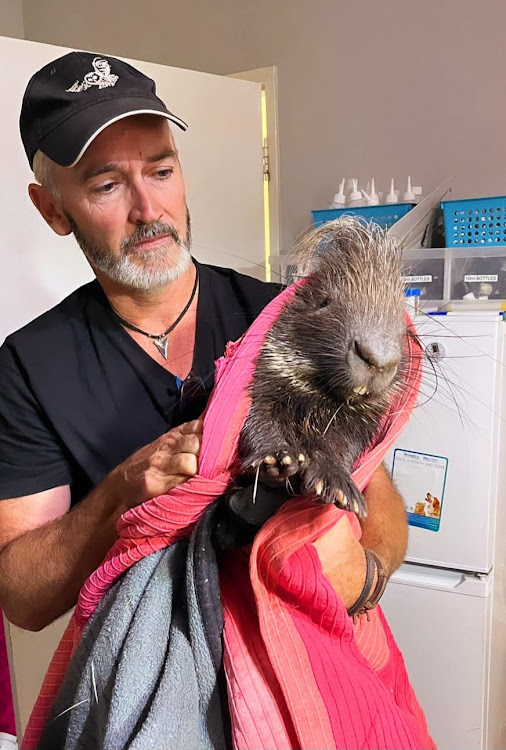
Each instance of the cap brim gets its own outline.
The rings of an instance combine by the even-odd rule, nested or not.
[[[187,124],[164,107],[162,103],[148,97],[135,97],[129,96],[103,101],[80,111],[68,118],[40,141],[39,146],[42,152],[58,164],[65,167],[71,167],[76,165],[92,142],[102,131],[115,122],[130,116],[142,114],[152,114],[164,117],[175,124],[183,130],[187,129]]]

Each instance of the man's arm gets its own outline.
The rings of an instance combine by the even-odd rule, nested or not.
[[[29,630],[40,630],[75,605],[79,591],[86,579],[98,566],[116,539],[116,523],[121,514],[144,501],[165,493],[196,474],[202,428],[202,421],[195,421],[172,430],[138,451],[114,470],[77,506],[69,512],[71,491],[65,486],[28,496],[0,501],[0,604],[10,622]]]
[[[346,515],[314,543],[321,561],[323,572],[328,578],[348,609],[356,602],[360,595],[365,582],[366,572],[365,548],[370,549],[376,553],[381,560],[389,576],[399,567],[405,556],[408,537],[408,528],[404,502],[394,486],[383,464],[375,472],[364,492],[368,507],[368,515],[362,524],[362,539],[357,540]],[[372,586],[376,585],[376,575]]]
[[[408,527],[405,507],[403,499],[396,489],[385,467],[381,465],[375,472],[363,493],[366,499],[368,508],[368,515],[362,524],[362,534],[361,543],[364,548],[373,550],[380,558],[389,576],[400,566],[406,555],[408,540]]]

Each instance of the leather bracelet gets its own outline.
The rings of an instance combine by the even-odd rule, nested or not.
[[[373,557],[376,565],[377,575],[377,582],[375,588],[365,605],[366,610],[370,610],[377,606],[385,590],[389,577],[389,576],[379,556],[373,550],[368,550],[369,554]]]
[[[364,606],[369,599],[374,580],[374,573],[376,569],[376,562],[370,553],[370,550],[365,549],[366,567],[366,576],[363,588],[357,600],[348,610],[349,617],[354,617],[365,612]]]
[[[361,594],[353,606],[348,610],[348,614],[352,617],[356,617],[366,613],[377,605],[385,590],[388,579],[388,574],[377,554],[371,550],[365,548],[366,564],[366,579]],[[372,591],[374,577],[374,571],[377,571],[377,581]]]

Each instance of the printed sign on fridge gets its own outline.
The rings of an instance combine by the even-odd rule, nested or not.
[[[409,524],[418,527],[437,532],[440,527],[444,494],[448,465],[448,459],[444,457],[400,449],[395,449],[394,454],[392,472],[393,479],[405,501]]]

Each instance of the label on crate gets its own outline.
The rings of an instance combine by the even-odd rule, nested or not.
[[[430,283],[433,279],[432,275],[414,275],[412,276],[403,276],[402,278],[403,282],[407,284],[420,283]]]
[[[498,282],[498,274],[483,274],[481,275],[464,275],[464,281],[469,283],[474,282]]]
[[[413,526],[435,532],[439,532],[448,467],[448,458],[435,455],[400,449],[395,449],[393,458],[392,475],[396,486],[404,499],[407,511],[408,523]]]

